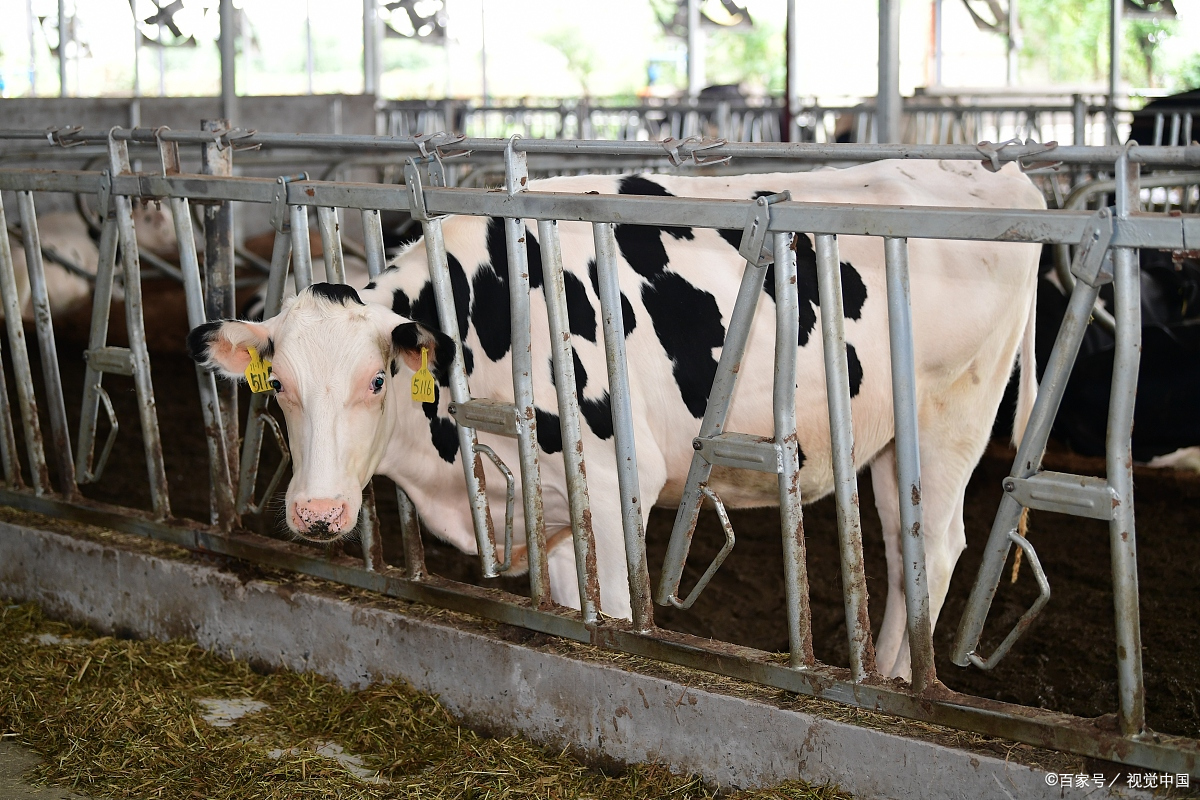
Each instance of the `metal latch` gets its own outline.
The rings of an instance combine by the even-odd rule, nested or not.
[[[1111,254],[1109,247],[1114,232],[1112,208],[1102,208],[1095,212],[1087,221],[1084,232],[1070,268],[1071,274],[1078,280],[1092,287],[1097,287],[1112,281],[1113,277]]]
[[[751,211],[742,234],[739,253],[749,263],[755,266],[762,267],[773,262],[773,253],[766,245],[768,231],[770,220],[770,206],[778,202],[791,200],[790,191],[758,197]]]
[[[510,437],[517,437],[521,428],[516,407],[511,404],[485,399],[473,399],[463,403],[449,403],[448,411],[458,424],[464,427]]]
[[[783,458],[780,448],[771,438],[741,433],[723,433],[710,437],[698,437],[693,440],[693,448],[710,464],[777,474],[782,472]]]
[[[1027,478],[1006,478],[1003,485],[1005,491],[1024,507],[1105,520],[1112,519],[1114,503],[1118,502],[1116,494],[1105,479],[1046,471]]]
[[[287,195],[287,185],[291,182],[309,180],[308,174],[306,172],[288,176],[280,176],[277,181],[271,208],[270,223],[275,230],[281,233],[290,233],[290,214],[288,210]]]

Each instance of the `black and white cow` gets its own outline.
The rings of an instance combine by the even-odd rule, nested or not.
[[[272,385],[285,416],[295,464],[286,499],[287,525],[300,537],[325,541],[347,535],[355,526],[363,488],[373,474],[387,475],[408,492],[431,532],[471,554],[476,548],[453,420],[448,415],[447,369],[454,345],[440,330],[423,242],[417,242],[361,293],[342,286],[314,285],[265,322],[217,321],[194,330],[188,341],[196,360],[233,378],[242,377],[252,347],[272,358]],[[932,615],[937,620],[956,561],[964,547],[963,500],[967,479],[981,456],[1019,348],[1027,365],[1032,349],[1038,245],[913,240],[910,253],[926,545]],[[643,509],[678,503],[744,265],[737,252],[741,231],[620,224],[616,234]],[[992,174],[974,162],[892,161],[839,170],[732,177],[569,177],[533,183],[532,191],[747,199],[786,190],[802,201],[986,208],[1043,208],[1042,196],[1014,165]],[[877,654],[884,674],[909,675],[904,619],[883,251],[879,238],[842,236],[840,243],[857,467],[870,466],[887,545],[889,593]],[[560,227],[578,395],[581,405],[602,607],[612,617],[630,613],[591,227],[566,221]],[[472,395],[512,401],[508,270],[502,220],[461,215],[443,223],[451,278]],[[810,502],[832,491],[832,475],[814,254],[810,237],[795,237],[800,287],[797,404],[803,497]],[[774,333],[773,275],[768,275],[743,362],[727,428],[763,436],[771,434]],[[540,250],[532,223],[527,223],[538,445],[547,456],[562,449],[550,363]],[[552,596],[558,603],[579,607],[573,548],[560,534],[570,523],[562,460],[541,458]],[[776,476],[717,469],[711,485],[732,508],[778,504]],[[413,402],[408,385],[425,347],[440,385],[433,403]],[[1018,427],[1023,427],[1037,389],[1028,366],[1023,377]],[[485,460],[491,508],[503,507],[504,480]],[[480,434],[509,465],[518,461],[514,440]]]

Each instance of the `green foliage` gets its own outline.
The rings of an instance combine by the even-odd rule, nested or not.
[[[1072,83],[1105,81],[1108,72],[1109,0],[1020,0],[1020,23],[1023,39],[1022,56],[1025,66],[1045,70],[1047,78],[1054,82]],[[1163,84],[1164,76],[1157,54],[1159,46],[1177,31],[1177,23],[1173,20],[1128,18],[1123,23],[1122,73],[1131,83],[1157,86]]]
[[[1175,67],[1168,76],[1170,88],[1176,91],[1185,91],[1195,89],[1200,89],[1200,52],[1195,52]]]
[[[785,90],[786,71],[784,54],[785,50],[785,40],[781,30],[768,26],[760,19],[751,30],[724,30],[710,31],[706,56],[706,79],[711,84],[746,84],[763,89],[768,93],[779,94]]]
[[[596,52],[577,27],[562,27],[544,35],[542,39],[545,43],[556,49],[565,57],[569,71],[574,75],[579,82],[584,96],[590,96],[589,82],[590,77],[596,70],[598,58]]]

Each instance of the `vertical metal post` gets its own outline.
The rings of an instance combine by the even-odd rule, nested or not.
[[[935,681],[925,550],[922,522],[919,443],[907,239],[888,237],[884,238],[892,379],[899,511],[901,526],[901,548],[904,564],[904,584],[913,691],[920,693]]]
[[[841,574],[848,634],[852,680],[859,682],[876,669],[868,609],[857,479],[854,461],[854,440],[844,322],[844,308],[837,240],[835,235],[816,235],[817,280],[820,301],[826,385],[828,399],[834,481],[841,559]]]
[[[31,97],[37,97],[37,52],[35,40],[35,17],[33,7],[33,0],[26,0],[26,14],[28,49],[28,70],[29,92]]]
[[[235,73],[236,63],[237,13],[234,8],[232,0],[219,0],[220,28],[219,42],[221,73],[221,110],[224,124],[229,127],[238,116]]]
[[[67,78],[67,43],[70,36],[71,25],[67,21],[65,0],[58,0],[57,6],[59,43],[58,48],[58,64],[60,83],[60,97],[69,97]]]
[[[378,26],[378,0],[363,0],[363,56],[364,94],[369,96],[378,94],[379,70],[379,50],[380,44]]]
[[[517,438],[522,488],[522,494],[531,598],[535,607],[548,607],[551,602],[545,536],[544,512],[537,438],[537,426],[532,383],[533,370],[530,301],[530,283],[525,222],[519,219],[504,218],[509,273],[507,277],[510,296],[512,367],[515,406],[520,423]],[[505,149],[505,188],[510,196],[525,190],[528,182],[527,158],[525,153],[516,149],[514,136]]]
[[[206,204],[203,208],[205,247],[204,255],[205,319],[210,320],[232,319],[236,316],[234,258],[235,245],[233,207],[229,200]],[[222,381],[217,383],[225,435],[225,450],[228,461],[228,470],[231,480],[236,481],[239,467],[237,458],[239,425],[237,387],[233,382]],[[202,152],[201,174],[220,176],[232,176],[232,149],[227,143],[213,142],[204,145]],[[219,132],[229,128],[229,119],[203,120],[202,131]]]
[[[9,488],[22,488],[24,483],[21,476],[18,458],[18,449],[12,419],[12,411],[7,388],[7,381],[4,375],[2,358],[0,360],[0,463],[2,463],[5,485]]]
[[[312,14],[311,0],[305,0],[305,40],[306,62],[307,94],[311,95],[314,94],[314,55],[311,12]]]
[[[208,449],[212,495],[211,522],[228,531],[237,522],[233,484],[229,470],[230,458],[225,449],[229,443],[221,413],[219,392],[214,374],[197,364],[196,369]],[[194,328],[206,322],[203,289],[201,283],[199,262],[196,250],[190,206],[187,198],[170,198],[170,204],[179,245],[180,268],[183,275],[189,328]],[[164,144],[166,150],[177,156],[177,146]]]
[[[379,210],[363,209],[361,215],[368,274],[373,279],[384,270],[386,262],[381,216]]]
[[[876,138],[879,143],[901,143],[901,101],[899,84],[900,0],[879,0],[878,29],[878,82],[876,102]]]
[[[563,444],[563,453],[582,614],[585,623],[596,623],[601,607],[600,589],[595,567],[596,561],[594,540],[585,470],[579,407],[566,301],[564,273],[557,220],[538,220],[538,228],[543,258],[544,286],[551,343],[551,356]]]
[[[709,438],[723,433],[737,375],[735,368],[741,362],[766,274],[766,267],[747,261],[727,327],[725,340],[697,438]],[[703,492],[711,474],[712,464],[697,453],[692,459],[669,542],[656,599],[662,605],[673,604],[672,599],[678,592],[678,587],[704,497]]]
[[[1131,442],[1141,347],[1141,319],[1139,263],[1137,249],[1120,247],[1113,249],[1115,317],[1116,323],[1114,361],[1106,445],[1108,483],[1116,495],[1110,527],[1110,538],[1116,629],[1120,730],[1125,735],[1139,734],[1145,726],[1145,696],[1143,682],[1136,549]],[[1138,164],[1130,160],[1127,148],[1116,164],[1116,188],[1117,218],[1126,220],[1140,209]]]
[[[814,664],[801,490],[799,482],[800,458],[796,418],[796,356],[799,331],[796,252],[791,247],[792,233],[772,233],[775,269],[776,325],[773,401],[775,441],[781,457],[781,468],[778,479],[784,562],[785,587],[790,648],[790,664],[794,669]]]
[[[396,493],[402,536],[405,564],[408,579],[415,581],[423,580],[427,574],[425,563],[423,545],[420,534],[419,522],[416,510],[410,498],[398,485]]]
[[[486,26],[486,8],[484,3],[480,3],[481,48],[480,53],[481,89],[482,104],[487,107],[490,99],[488,87],[487,72],[488,74],[487,61]]]
[[[786,137],[785,141],[794,142],[800,141],[798,117],[800,109],[800,47],[799,24],[796,5],[798,0],[787,0],[786,17]]]
[[[130,4],[131,8],[133,25],[133,95],[135,104],[141,96],[140,65],[140,57],[142,33],[141,34],[136,4],[136,0],[131,0]]]
[[[78,494],[60,371],[50,307],[33,194],[29,191],[19,191],[17,195],[34,320],[38,339],[54,455],[62,492],[66,498],[72,499]]]
[[[935,71],[934,75],[935,85],[941,86],[943,82],[943,59],[944,54],[943,41],[944,31],[943,0],[934,0],[934,49]]]
[[[308,223],[308,210],[306,206],[298,205],[291,205],[289,210],[291,234],[292,266],[293,275],[297,294],[310,286],[313,282],[311,248]]]
[[[703,0],[687,0],[687,63],[688,97],[692,99],[697,98],[705,82],[705,39],[702,27],[700,6]]]
[[[319,232],[321,237],[326,279],[328,282],[344,284],[346,280],[344,257],[340,237],[340,224],[338,220],[338,210],[334,208],[318,207],[317,212]]]
[[[162,519],[170,516],[167,478],[165,472],[143,317],[139,254],[132,216],[132,202],[128,196],[115,195],[112,200],[116,210],[122,269],[124,274],[126,321],[129,342],[130,356],[137,397],[149,478],[151,499],[155,517]],[[131,174],[126,143],[109,138],[109,164],[112,174]]]
[[[41,495],[52,490],[44,452],[32,375],[24,333],[21,302],[15,279],[15,270],[3,207],[0,202],[0,293],[2,297],[15,381],[33,487],[36,494]]]
[[[618,271],[618,248],[615,238],[615,226],[611,223],[594,223],[593,228],[600,304],[608,372],[610,397],[615,439],[615,452],[634,630],[647,631],[653,627],[653,609],[646,556],[645,537],[637,467],[632,405],[625,345],[625,336]]]
[[[1011,87],[1016,86],[1018,81],[1020,37],[1018,15],[1018,0],[1009,0],[1007,8],[1007,18],[1006,22],[1007,32],[1006,42],[1007,72],[1007,85]]]
[[[251,397],[247,413],[247,420],[241,454],[240,470],[238,474],[237,513],[246,513],[251,510],[256,483],[264,429],[264,424],[260,415],[265,408],[269,393],[256,393]],[[263,319],[268,319],[278,314],[282,304],[291,253],[291,239],[286,220],[283,230],[277,230],[273,244],[273,251],[264,306]]]
[[[441,218],[433,218],[422,221],[430,274],[441,328],[457,345],[450,371],[450,393],[453,403],[467,403],[470,396],[449,271]],[[485,578],[499,575],[495,552],[494,526],[489,511],[481,457],[476,450],[477,438],[474,429],[456,425],[459,447],[478,550]]]
[[[1109,14],[1110,28],[1109,47],[1110,59],[1108,79],[1108,91],[1106,103],[1106,144],[1112,145],[1118,142],[1116,122],[1117,96],[1120,86],[1122,49],[1121,45],[1123,0],[1109,0]]]
[[[117,239],[117,222],[110,202],[109,207],[99,209],[102,222],[96,280],[93,292],[91,323],[88,347],[88,352],[96,352],[105,347],[109,328],[112,293],[116,265]],[[93,469],[94,448],[98,414],[102,397],[107,396],[102,387],[104,372],[93,365],[89,359],[85,369],[84,390],[81,407],[81,419],[76,450],[76,465],[77,481],[87,484],[96,480],[96,473]],[[102,450],[100,468],[104,467],[104,455]]]

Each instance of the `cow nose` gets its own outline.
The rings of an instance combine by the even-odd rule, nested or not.
[[[314,538],[329,539],[341,534],[345,528],[349,516],[347,502],[339,500],[314,499],[306,502],[297,502],[294,507],[293,517],[299,531]]]

